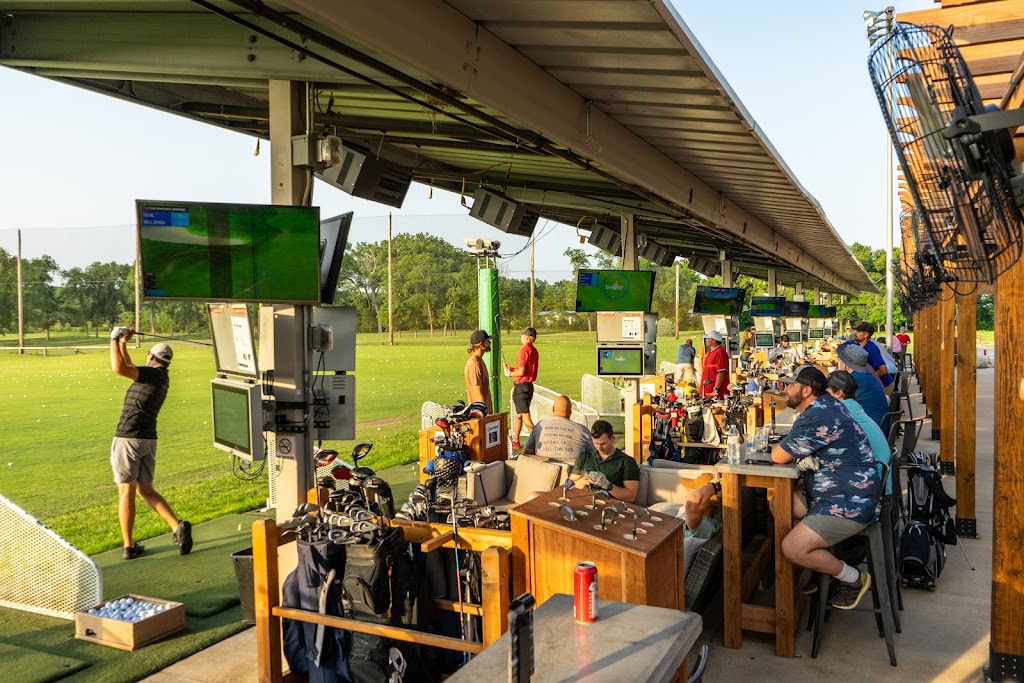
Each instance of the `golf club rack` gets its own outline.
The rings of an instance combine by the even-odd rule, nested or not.
[[[755,397],[745,393],[743,385],[735,385],[724,401],[725,418],[721,428],[713,415],[713,408],[722,406],[722,402],[715,397],[700,397],[686,382],[678,386],[666,381],[666,387],[662,392],[652,396],[653,418],[648,464],[659,459],[696,464],[715,464],[720,453],[712,447],[725,440],[725,431],[731,425],[735,425],[742,436],[746,430],[747,410],[755,402]],[[686,448],[676,445],[677,440],[684,443],[706,443],[709,448]],[[716,434],[708,434],[713,429]]]

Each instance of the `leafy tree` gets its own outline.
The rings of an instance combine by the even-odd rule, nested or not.
[[[51,328],[60,322],[61,307],[55,280],[60,273],[59,267],[52,257],[45,255],[37,259],[23,260],[22,274],[25,326],[31,328],[44,330],[49,341]]]
[[[994,330],[994,296],[989,294],[977,296],[977,314],[976,329],[983,330],[989,331]]]

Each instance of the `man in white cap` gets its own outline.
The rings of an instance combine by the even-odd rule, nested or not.
[[[705,333],[704,337],[707,350],[704,356],[701,373],[701,396],[716,396],[724,399],[728,394],[729,373],[728,375],[729,361],[728,354],[722,344],[723,338],[720,332],[716,330]]]
[[[127,344],[135,332],[125,327],[114,327],[110,335],[110,354],[112,371],[117,375],[134,381],[126,393],[121,415],[111,447],[111,464],[119,496],[118,514],[124,544],[123,559],[128,560],[134,559],[143,553],[145,547],[134,541],[133,530],[136,513],[135,496],[139,496],[171,527],[175,541],[179,544],[180,555],[188,555],[192,548],[191,524],[187,521],[178,519],[165,499],[153,487],[157,438],[157,417],[166,397],[169,385],[168,368],[173,356],[172,348],[166,343],[159,343],[150,348],[145,366],[135,366],[128,355]]]

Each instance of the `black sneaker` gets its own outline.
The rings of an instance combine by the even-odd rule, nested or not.
[[[193,547],[193,543],[191,531],[191,523],[185,520],[181,520],[178,526],[173,533],[173,537],[176,543],[180,546],[179,550],[181,555],[188,555]]]
[[[870,587],[871,583],[871,577],[866,571],[860,571],[859,580],[853,583],[840,582],[835,594],[830,604],[834,608],[846,610],[852,610],[857,606],[864,595]]]
[[[136,541],[132,546],[123,548],[122,560],[131,560],[140,556],[144,551],[144,546]]]

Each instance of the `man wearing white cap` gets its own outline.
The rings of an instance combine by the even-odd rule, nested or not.
[[[722,398],[728,395],[728,375],[729,359],[728,354],[722,344],[723,338],[720,332],[716,330],[705,333],[704,337],[707,350],[704,356],[701,373],[701,396],[715,396]]]
[[[136,513],[135,496],[139,496],[169,524],[182,555],[188,555],[192,548],[191,526],[188,521],[178,519],[165,499],[153,487],[157,438],[157,417],[166,397],[169,385],[168,368],[174,354],[167,343],[159,343],[150,348],[145,366],[135,366],[128,355],[127,343],[135,333],[126,327],[114,327],[110,335],[110,354],[112,371],[117,375],[134,381],[127,390],[121,415],[111,448],[111,464],[119,496],[118,514],[124,544],[123,559],[128,560],[134,559],[143,553],[144,547],[133,540],[133,530]]]

